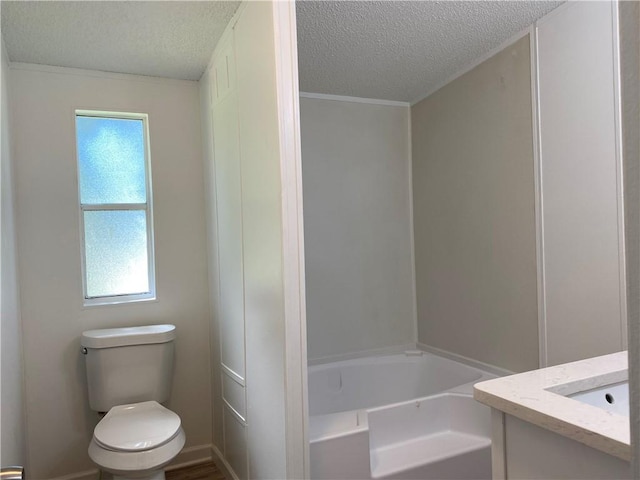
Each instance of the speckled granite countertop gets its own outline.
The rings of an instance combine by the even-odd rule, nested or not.
[[[491,407],[619,458],[629,461],[631,456],[629,418],[581,402],[565,396],[627,380],[628,376],[627,351],[612,354],[509,376],[478,383],[474,387],[474,399]]]

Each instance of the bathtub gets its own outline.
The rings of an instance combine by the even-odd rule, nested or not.
[[[472,384],[496,377],[488,372],[426,352],[408,351],[403,354],[369,357],[311,366],[308,374],[310,425],[310,459],[312,479],[476,479],[491,478],[490,443],[490,410],[472,399]]]

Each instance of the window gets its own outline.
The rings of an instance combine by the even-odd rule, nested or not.
[[[82,240],[82,260],[84,305],[117,303],[155,298],[152,210],[149,154],[148,149],[148,117],[144,114],[137,114],[85,111],[76,111],[76,131],[80,217]]]

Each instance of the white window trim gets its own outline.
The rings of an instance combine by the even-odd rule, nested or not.
[[[149,135],[148,122],[148,114],[137,113],[88,110],[75,110],[74,119],[74,130],[76,134],[75,142],[76,146],[76,161],[78,200],[78,208],[80,220],[82,285],[83,291],[83,306],[107,305],[156,300],[155,261],[153,215],[153,207]],[[142,120],[143,124],[143,130],[145,173],[146,203],[128,204],[99,204],[83,205],[80,200],[79,152],[77,150],[77,135],[75,119],[79,116],[106,118]],[[87,297],[86,251],[84,217],[84,212],[93,210],[146,210],[147,245],[149,292],[95,297]]]

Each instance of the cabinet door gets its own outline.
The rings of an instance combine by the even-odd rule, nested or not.
[[[623,480],[633,478],[631,474],[630,462],[618,458],[561,435],[539,427],[510,415],[505,415],[504,431],[506,447],[504,451],[504,462],[506,469],[503,477],[495,476],[492,478],[505,478],[511,480],[539,480],[562,479],[599,480]]]
[[[537,47],[539,138],[542,214],[542,262],[544,270],[544,320],[546,327],[546,362],[547,366],[618,351],[626,347],[626,330],[622,212],[617,85],[617,4],[609,2],[570,2],[536,23]]]
[[[308,478],[308,442],[306,438],[306,349],[304,305],[303,253],[299,133],[297,61],[295,27],[295,4],[291,2],[260,1],[242,3],[217,48],[209,70],[215,187],[216,222],[211,249],[217,261],[218,296],[215,314],[219,325],[220,369],[222,373],[222,398],[217,408],[221,410],[224,454],[238,478]]]

